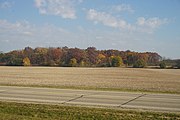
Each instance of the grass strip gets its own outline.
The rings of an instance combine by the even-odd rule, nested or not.
[[[16,84],[0,84],[0,86],[10,86],[25,87],[36,87],[47,88],[51,88],[64,89],[68,89],[83,90],[92,90],[107,91],[114,91],[129,92],[134,92],[149,93],[155,93],[159,94],[157,93],[168,94],[180,94],[178,91],[158,91],[152,90],[138,89],[118,88],[108,88],[96,87],[92,87],[76,86],[64,86],[48,85],[32,85]]]
[[[180,119],[180,114],[178,113],[173,113],[153,112],[144,111],[126,110],[113,109],[97,108],[90,108],[86,107],[68,106],[54,105],[34,104],[20,103],[8,102],[0,102],[0,112],[1,120],[23,120],[21,119],[30,120],[60,120],[58,119],[65,120],[85,120],[83,119],[90,120],[152,120],[150,119],[157,120],[171,120]]]

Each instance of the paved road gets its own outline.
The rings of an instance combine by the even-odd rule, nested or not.
[[[0,101],[9,101],[37,103],[61,104],[65,104],[72,105],[76,104],[77,105],[99,106],[117,108],[134,108],[143,109],[156,110],[167,111],[176,112],[180,112],[180,95],[168,94],[158,94],[142,93],[120,92],[104,91],[82,90],[59,89],[49,88],[42,88],[26,87],[0,86]]]

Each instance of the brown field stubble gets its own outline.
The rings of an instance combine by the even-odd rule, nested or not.
[[[145,69],[123,68],[73,68],[51,67],[10,67],[0,66],[0,85],[10,85],[33,86],[44,86],[70,88],[78,88],[87,89],[91,88],[94,89],[121,90],[140,91],[163,92],[172,93],[176,93],[180,94],[180,69]]]

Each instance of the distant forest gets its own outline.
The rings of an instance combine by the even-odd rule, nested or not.
[[[30,66],[28,65],[35,66],[52,66],[73,67],[118,67],[122,66],[129,67],[127,66],[138,67],[144,67],[148,65],[155,66],[153,65],[158,65],[162,57],[157,53],[151,52],[145,52],[141,53],[128,50],[126,51],[112,50],[114,49],[106,50],[98,50],[94,47],[89,47],[85,49],[62,47],[52,48],[54,47],[46,48],[38,47],[34,49],[30,47],[26,47],[22,50],[14,50],[7,53],[0,53],[0,65],[19,66]]]

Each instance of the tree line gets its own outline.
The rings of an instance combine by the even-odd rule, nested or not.
[[[75,48],[61,47],[55,47],[57,48],[51,47],[47,48],[39,47],[32,49],[34,48],[28,47],[23,48],[25,49],[19,50],[15,50],[5,53],[0,52],[0,65],[25,66],[30,66],[28,65],[35,66],[52,66],[73,67],[118,67],[122,66],[129,67],[144,67],[148,65],[158,65],[162,57],[157,53],[153,52],[143,52],[141,53],[128,50],[126,51],[112,50],[114,49],[106,50],[98,50],[94,47],[89,47],[86,49]]]

